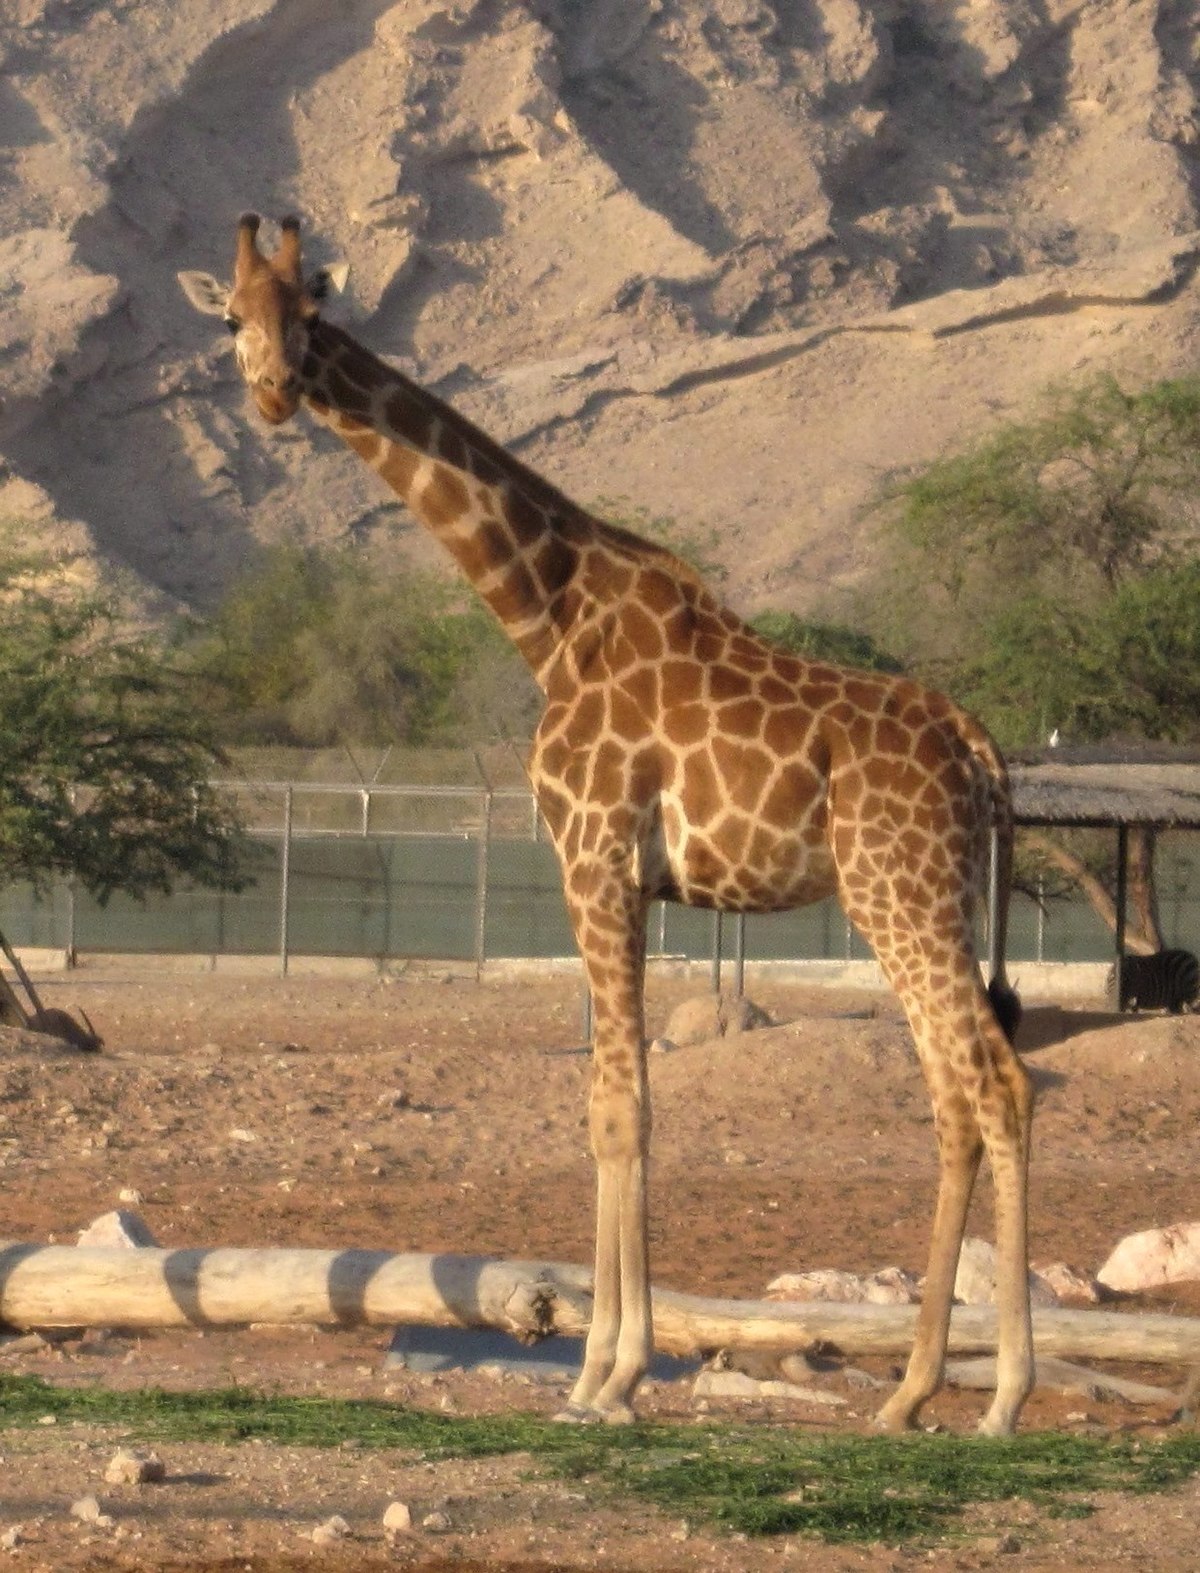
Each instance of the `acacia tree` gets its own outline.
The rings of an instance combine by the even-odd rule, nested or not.
[[[880,636],[912,665],[982,716],[1006,748],[1045,744],[1053,733],[1068,744],[1122,738],[1192,742],[1200,731],[1200,378],[1176,379],[1131,393],[1107,376],[1048,394],[1039,412],[1027,420],[1006,424],[966,452],[943,458],[888,488],[895,529],[876,595]],[[1115,913],[1102,868],[1069,841],[1040,835],[1029,839],[1042,866],[1078,885],[1110,926]],[[1153,883],[1153,836],[1145,830],[1132,839],[1131,889],[1138,921],[1129,938],[1134,949],[1161,947]]]
[[[137,896],[169,889],[180,876],[206,886],[238,888],[242,845],[233,806],[210,784],[221,757],[193,694],[153,640],[127,633],[111,600],[74,589],[60,566],[0,549],[0,880],[25,880],[43,889],[55,875],[70,875],[103,903],[117,890]]]
[[[358,549],[280,546],[264,551],[232,585],[210,618],[181,635],[184,658],[207,692],[215,723],[226,742],[278,742],[308,747],[475,741],[484,729],[522,732],[533,705],[533,685],[524,664],[487,610],[475,600],[461,601],[458,586],[401,565],[382,567]]]

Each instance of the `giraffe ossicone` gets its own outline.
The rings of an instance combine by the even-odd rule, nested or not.
[[[303,277],[297,222],[285,221],[274,254],[261,251],[255,215],[238,224],[233,283],[224,286],[205,273],[179,275],[193,305],[226,318],[244,378],[263,417],[279,423],[303,405],[371,465],[453,557],[526,659],[546,698],[529,761],[529,775],[561,864],[565,896],[594,1002],[593,1069],[588,1118],[597,1179],[594,1303],[586,1353],[566,1417],[626,1420],[653,1348],[646,1201],[651,1124],[643,1014],[646,906],[659,898],[736,911],[786,910],[835,894],[875,952],[907,1015],[933,1105],[940,1168],[926,1285],[906,1375],[877,1418],[889,1430],[910,1425],[942,1380],[955,1271],[973,1184],[985,1150],[993,1173],[998,1260],[997,1391],[980,1429],[1009,1433],[1034,1380],[1027,1267],[1027,1177],[1033,1097],[1029,1078],[1008,1038],[1013,1002],[1002,964],[1011,865],[1012,807],[1004,761],[984,729],[948,699],[905,678],[800,660],[771,646],[715,598],[696,573],[665,549],[594,517],[446,404],[319,315],[329,276]],[[999,969],[984,988],[972,927],[993,826],[1000,857]]]

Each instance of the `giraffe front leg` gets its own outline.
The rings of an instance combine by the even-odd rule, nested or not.
[[[566,1417],[621,1422],[633,1420],[633,1396],[650,1363],[652,1347],[646,1180],[649,1121],[643,1070],[634,1088],[608,1089],[593,1095],[591,1114],[592,1138],[598,1169],[597,1237],[593,1311],[583,1369],[572,1393]]]
[[[567,870],[565,885],[594,1004],[593,1079],[589,1105],[589,1130],[597,1171],[597,1209],[593,1313],[581,1372],[562,1419],[620,1422],[633,1419],[632,1400],[652,1353],[647,1205],[647,1172],[651,1120],[643,1032],[644,906],[639,892],[599,863]]]

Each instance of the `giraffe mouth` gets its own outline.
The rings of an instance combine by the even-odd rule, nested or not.
[[[272,425],[280,425],[295,414],[300,402],[299,391],[285,393],[256,386],[253,390],[253,400],[262,418]]]

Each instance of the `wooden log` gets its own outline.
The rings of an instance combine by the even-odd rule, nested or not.
[[[131,1329],[237,1326],[259,1323],[389,1327],[400,1324],[500,1328],[530,1342],[553,1333],[581,1335],[590,1318],[590,1273],[582,1267],[466,1256],[290,1249],[130,1249],[0,1244],[0,1323],[19,1329],[90,1325]],[[794,1351],[829,1344],[848,1354],[898,1355],[910,1349],[915,1323],[916,1307],[818,1302],[740,1302],[656,1290],[653,1298],[655,1346],[661,1352],[687,1357],[729,1347]],[[1200,1319],[1160,1314],[1128,1315],[1091,1310],[1039,1309],[1034,1311],[1034,1343],[1038,1355],[1200,1365]],[[953,1311],[948,1352],[955,1355],[994,1353],[997,1315],[992,1307],[958,1306]]]
[[[1102,1401],[1115,1400],[1137,1405],[1179,1405],[1180,1397],[1175,1389],[1141,1383],[1049,1356],[1040,1356],[1036,1363],[1036,1387],[1064,1394],[1076,1394]],[[947,1361],[946,1378],[948,1385],[982,1391],[993,1391],[996,1385],[996,1361],[993,1356]]]

